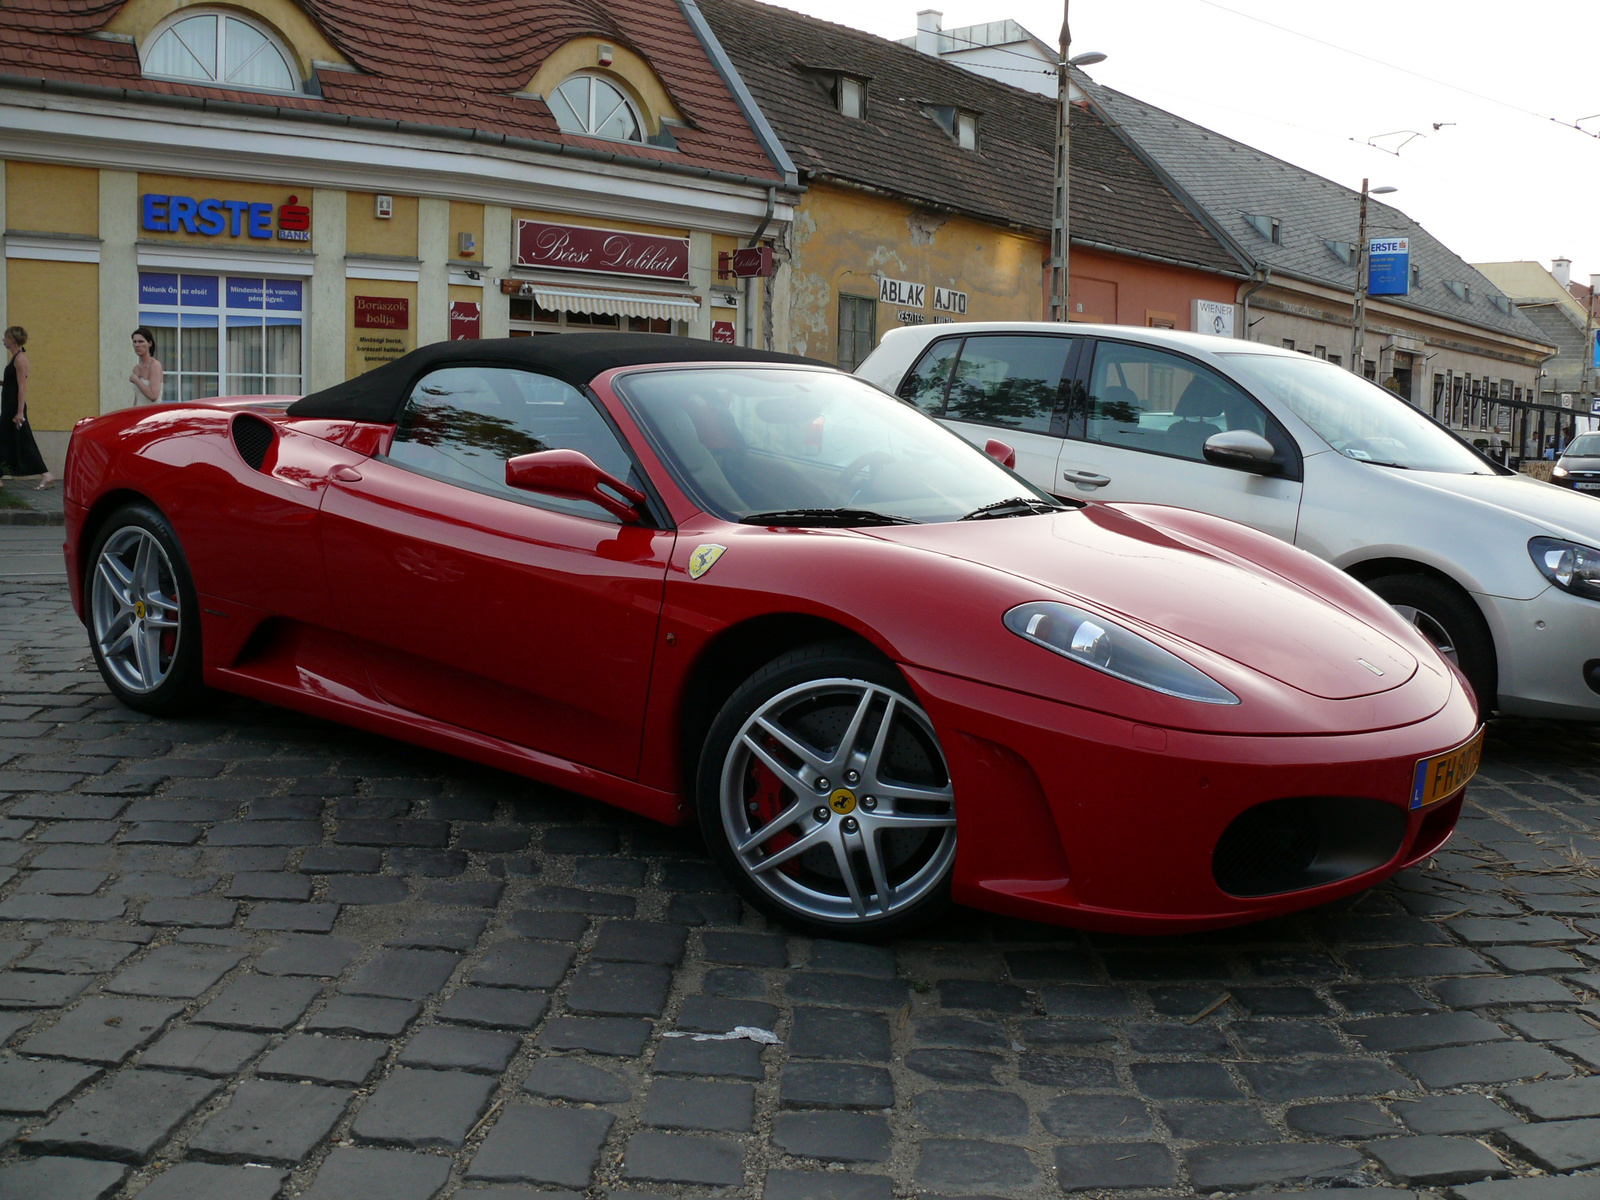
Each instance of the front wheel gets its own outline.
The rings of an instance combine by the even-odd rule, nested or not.
[[[152,507],[142,503],[128,505],[112,515],[96,536],[88,560],[86,595],[91,646],[97,666],[111,691],[127,707],[157,715],[175,715],[193,708],[202,696],[200,634],[196,594],[178,539],[165,518]]]
[[[709,732],[698,770],[697,808],[711,852],[749,902],[788,925],[830,937],[888,937],[922,923],[947,906],[956,842],[955,801],[947,767],[931,722],[892,666],[849,645],[825,644],[790,652],[759,670],[728,699]]]
[[[1481,716],[1486,718],[1497,705],[1497,670],[1492,638],[1482,615],[1468,596],[1446,582],[1423,575],[1405,574],[1380,577],[1369,581],[1367,585],[1419,631],[1441,655],[1455,662],[1472,686]]]

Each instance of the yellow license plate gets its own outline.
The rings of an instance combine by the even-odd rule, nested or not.
[[[1460,790],[1474,776],[1480,765],[1484,732],[1482,727],[1466,744],[1451,751],[1419,761],[1416,765],[1410,805],[1412,809],[1424,808]]]

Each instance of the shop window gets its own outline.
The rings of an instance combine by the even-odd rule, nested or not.
[[[512,337],[533,336],[571,332],[603,330],[661,334],[682,336],[685,332],[685,323],[669,319],[545,310],[533,297],[512,297],[509,302]]]
[[[569,77],[550,94],[549,105],[562,132],[615,140],[640,142],[644,140],[643,125],[632,104],[619,88],[600,76],[581,74]]]
[[[156,334],[155,356],[164,366],[167,399],[186,401],[218,395],[300,395],[303,390],[304,283],[299,280],[144,272],[140,274],[140,321]]]
[[[298,80],[288,55],[271,34],[255,22],[233,13],[205,12],[195,14],[187,10],[163,28],[159,26],[143,57],[144,75],[250,90],[297,91]]]
[[[1342,366],[1342,355],[1333,353],[1327,355],[1327,361],[1334,366]]]
[[[841,370],[852,371],[870,354],[876,343],[876,326],[877,298],[843,295],[839,297],[838,344],[838,365]]]
[[[1313,356],[1318,359],[1326,360],[1328,356],[1326,346],[1314,345]]]

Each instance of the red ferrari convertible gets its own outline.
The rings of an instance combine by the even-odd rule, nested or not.
[[[752,903],[793,926],[834,935],[884,935],[926,918],[950,899],[1023,917],[1126,932],[1203,928],[1284,913],[1366,887],[1435,850],[1450,834],[1478,754],[1477,714],[1463,678],[1372,592],[1318,559],[1242,526],[1178,508],[1065,502],[1043,493],[919,412],[851,377],[803,360],[659,336],[596,335],[437,344],[295,403],[240,398],[127,409],[78,424],[66,467],[66,556],[75,600],[107,686],[132,708],[175,714],[219,688],[461,755],[674,823],[697,818],[713,853]]]

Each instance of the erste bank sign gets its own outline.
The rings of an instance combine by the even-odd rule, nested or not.
[[[306,242],[311,240],[311,210],[292,194],[284,204],[194,197],[172,194],[146,193],[141,196],[141,229],[153,233],[186,233],[207,236],[224,236]],[[277,217],[276,228],[273,223],[274,211]]]

